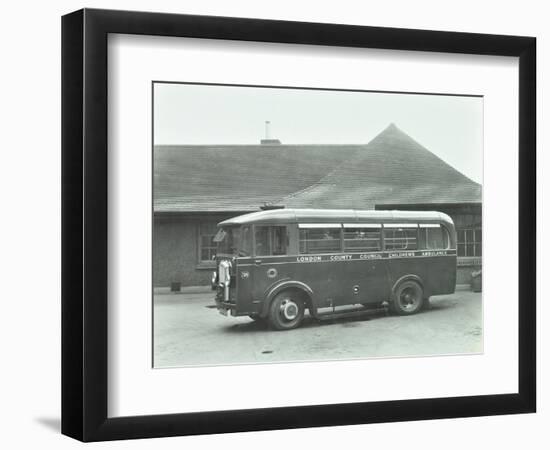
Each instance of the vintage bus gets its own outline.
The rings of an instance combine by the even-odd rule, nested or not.
[[[221,222],[214,240],[217,244],[216,262],[217,268],[212,277],[212,287],[216,292],[216,305],[221,314],[235,316],[249,316],[255,320],[265,320],[276,330],[287,330],[299,326],[307,309],[312,317],[320,319],[368,309],[388,306],[395,313],[405,315],[417,313],[432,295],[454,293],[456,280],[456,234],[452,218],[441,212],[296,209],[273,209],[246,214]],[[357,304],[357,310],[349,306]]]

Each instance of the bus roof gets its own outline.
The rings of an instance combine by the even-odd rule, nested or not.
[[[237,226],[247,224],[276,224],[299,223],[381,223],[416,222],[421,223],[434,222],[443,223],[454,226],[451,218],[442,212],[432,211],[364,210],[316,209],[283,209],[279,209],[260,211],[238,216],[219,223],[218,226]]]

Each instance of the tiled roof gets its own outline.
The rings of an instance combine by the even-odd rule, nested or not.
[[[281,199],[316,183],[331,170],[353,156],[361,146],[357,145],[233,145],[223,146],[155,146],[154,165],[154,211],[165,212],[217,211],[255,211],[265,203],[276,203]]]
[[[354,156],[344,162],[316,183],[303,191],[289,195],[281,202],[288,207],[305,208],[309,207],[322,208],[341,208],[343,204],[348,208],[364,208],[369,205],[380,204],[455,203],[481,202],[481,186],[468,178],[412,139],[392,124],[368,144],[356,152]]]
[[[481,186],[459,172],[419,144],[392,124],[366,145],[301,145],[155,146],[154,171],[154,208],[156,212],[253,211],[265,203],[297,208],[371,209],[377,204],[432,203],[460,203],[481,201]]]

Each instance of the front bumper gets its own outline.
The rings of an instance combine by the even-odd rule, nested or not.
[[[219,313],[225,316],[236,316],[236,305],[233,303],[222,301],[216,300],[216,306],[218,310]]]

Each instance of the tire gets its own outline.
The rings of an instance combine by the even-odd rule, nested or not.
[[[303,320],[305,307],[304,303],[300,297],[296,292],[289,290],[279,293],[273,300],[269,309],[269,322],[272,328],[276,330],[289,330],[298,327]]]
[[[420,284],[415,281],[410,280],[400,283],[395,292],[394,298],[391,303],[392,309],[394,312],[400,315],[411,315],[416,313],[422,309],[424,302],[424,297],[423,290]]]

